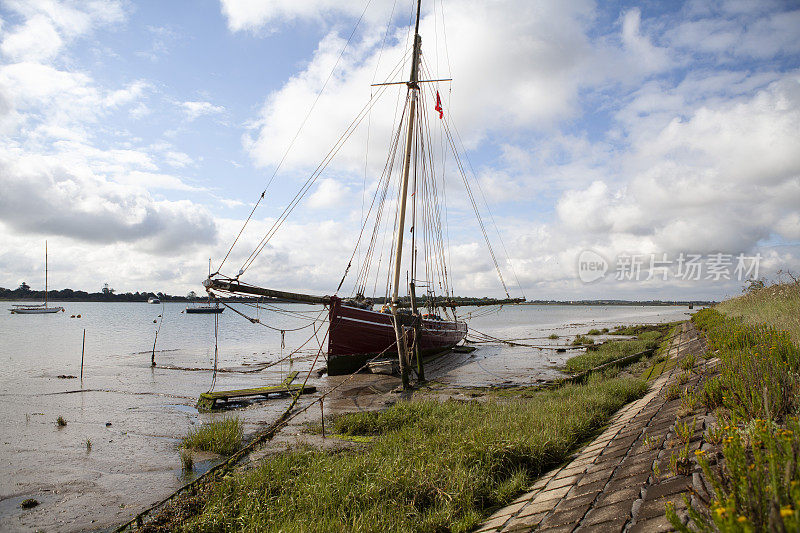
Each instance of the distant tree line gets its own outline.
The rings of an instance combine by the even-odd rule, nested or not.
[[[171,295],[161,292],[134,292],[118,293],[106,283],[99,292],[89,292],[67,288],[60,290],[49,290],[47,296],[50,301],[65,301],[69,300],[84,301],[142,302],[146,302],[149,298],[154,296],[163,301],[186,301],[190,300],[207,301],[206,296],[199,297],[192,291],[188,296],[179,296]],[[0,300],[45,300],[45,291],[33,291],[26,282],[22,282],[17,289],[11,289],[0,287]]]

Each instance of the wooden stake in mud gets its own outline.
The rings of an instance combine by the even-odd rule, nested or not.
[[[324,414],[324,410],[323,401],[324,401],[321,397],[320,401],[321,413],[322,436],[323,439],[326,439],[325,435]]]
[[[84,328],[83,333],[82,349],[81,360],[81,370],[80,372],[81,386],[83,381],[84,365],[85,342],[85,330]]]
[[[151,356],[151,366],[154,367],[156,366],[155,357],[155,351],[157,339],[158,331],[157,329],[155,333],[154,343]]]
[[[156,367],[155,356],[155,351],[158,333],[163,322],[163,317],[165,309],[163,301],[162,303],[162,311],[160,315],[159,314],[160,319],[158,327],[155,333],[154,342],[151,357],[151,367]]]

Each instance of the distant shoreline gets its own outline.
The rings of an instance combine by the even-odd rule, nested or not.
[[[574,301],[561,301],[550,300],[546,301],[529,301],[515,305],[529,306],[533,305],[588,306],[649,306],[653,307],[662,306],[712,306],[718,303],[714,301],[622,301],[616,300],[612,301],[598,300]],[[147,299],[129,299],[112,297],[106,298],[69,298],[49,297],[47,301],[54,302],[99,303],[147,303]],[[254,303],[258,302],[267,303],[297,303],[291,301],[272,299],[257,299],[237,298],[220,300],[229,303]],[[190,303],[188,302],[208,303],[208,297],[191,299],[174,296],[176,297],[163,298],[161,302]],[[39,298],[0,298],[0,301],[38,302],[43,301],[43,297]]]

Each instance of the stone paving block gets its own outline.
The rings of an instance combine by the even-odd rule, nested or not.
[[[626,467],[646,465],[646,469],[650,469],[654,460],[656,459],[658,451],[654,449],[650,450],[641,449],[637,451],[633,450],[620,464],[620,467]]]
[[[666,502],[672,502],[675,506],[675,510],[682,510],[687,508],[681,495],[673,495],[672,497],[660,498],[656,500],[646,500],[641,506],[638,513],[638,519],[643,520],[666,515]]]
[[[524,517],[536,514],[545,514],[550,511],[555,507],[549,503],[552,502],[545,502],[549,504],[546,506],[539,504],[535,504],[531,502],[520,510],[514,518],[514,520]]]
[[[616,467],[618,463],[611,461],[607,458],[600,460],[598,457],[598,461],[588,466],[584,475],[593,474],[600,471],[609,471]]]
[[[618,442],[615,440],[613,444],[608,446],[601,455],[602,456],[612,455],[620,451],[627,453],[630,449],[633,443],[632,439],[629,441],[625,440]]]
[[[583,465],[578,467],[566,469],[563,471],[563,475],[556,479],[561,479],[571,477],[576,477],[575,482],[576,482],[585,474],[587,469],[589,465]]]
[[[512,503],[516,503],[525,501],[526,502],[531,501],[539,491],[538,490],[535,490],[524,493],[513,501]]]
[[[508,517],[513,514],[520,510],[530,502],[526,500],[521,502],[511,504],[500,509],[491,515],[488,520],[504,516]]]
[[[587,494],[577,495],[569,495],[560,501],[555,509],[558,511],[566,510],[587,504],[591,504],[597,497],[597,493],[591,492]]]
[[[565,486],[552,489],[547,488],[541,492],[535,497],[534,502],[540,502],[547,501],[555,499],[559,499],[566,495],[572,487],[572,485]]]
[[[605,469],[610,470],[617,468],[625,456],[625,452],[618,452],[611,455],[605,455],[598,458],[595,464],[598,467],[592,471],[594,472],[600,471]]]
[[[551,473],[549,473],[542,477],[535,483],[534,484],[532,488],[535,489],[540,489],[544,487],[552,478],[555,474],[555,472]]]
[[[493,519],[495,520],[488,521],[478,526],[474,533],[485,533],[498,531],[502,528],[506,521],[506,519]]]
[[[674,529],[666,516],[661,516],[643,521],[638,521],[629,528],[629,533],[658,533],[674,531]]]
[[[584,466],[590,464],[595,458],[597,456],[589,453],[580,453],[578,457],[569,464],[567,468],[575,468],[580,466]]]
[[[588,504],[584,504],[584,505],[567,510],[561,511],[556,511],[550,514],[542,520],[540,527],[554,527],[572,524],[573,526],[579,523],[591,506]]]
[[[641,487],[630,487],[625,489],[615,490],[606,490],[597,498],[597,506],[607,505],[623,501],[632,502],[640,496],[641,491]]]
[[[566,465],[559,474],[563,477],[564,476],[575,475],[575,472],[581,470],[585,469],[594,459],[597,455],[591,455],[587,454],[586,456],[581,456],[573,461]]]
[[[657,415],[658,419],[653,421],[648,428],[648,430],[657,431],[662,430],[667,428],[674,423],[674,419],[667,418],[663,417],[664,413],[660,411]]]
[[[578,487],[591,484],[597,482],[601,481],[604,483],[611,477],[613,469],[609,465],[609,467],[590,473],[585,474],[578,483]]]
[[[593,454],[596,452],[599,454],[606,446],[608,442],[598,443],[593,442],[582,451],[582,454]]]
[[[618,533],[622,531],[628,519],[621,518],[599,523],[597,523],[581,527],[576,531],[587,531],[609,533]]]
[[[572,488],[569,494],[570,498],[584,495],[589,494],[597,494],[601,492],[606,483],[605,479],[595,482],[582,485],[580,484]]]
[[[540,513],[535,515],[530,515],[523,518],[515,518],[505,526],[502,530],[503,533],[520,533],[526,531],[530,531],[534,528],[536,528],[547,513]]]
[[[686,476],[677,476],[648,487],[646,498],[648,500],[654,500],[666,496],[671,496],[675,494],[680,494],[691,489],[691,478]]]
[[[586,451],[591,451],[599,447],[605,447],[608,443],[612,441],[614,434],[602,434],[596,438],[586,449]]]
[[[570,475],[572,476],[556,477],[547,485],[546,490],[550,490],[568,485],[573,486],[581,477],[580,475]]]
[[[643,421],[635,420],[631,423],[631,427],[620,432],[614,440],[615,444],[618,443],[624,443],[629,445],[636,441],[642,433],[642,429]]]
[[[626,455],[630,448],[628,447],[618,447],[612,450],[607,449],[601,455],[599,459],[602,460],[611,460],[622,457]]]
[[[630,517],[630,508],[632,507],[624,502],[591,509],[584,518],[582,525],[587,526],[615,520],[620,520],[627,521]]]
[[[536,530],[537,532],[556,533],[569,533],[573,531],[575,525],[569,525],[565,526],[558,526],[551,528],[541,528]]]
[[[530,503],[521,510],[518,515],[519,517],[523,516],[527,516],[544,512],[548,512],[552,511],[558,502],[558,500],[546,500],[544,501],[535,501]]]
[[[622,468],[618,468],[613,478],[609,488],[619,486],[620,488],[643,485],[648,479],[652,473],[652,468],[633,466],[635,467]]]

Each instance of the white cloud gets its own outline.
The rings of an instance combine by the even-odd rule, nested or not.
[[[54,58],[64,45],[61,36],[47,17],[38,15],[26,21],[24,25],[16,28],[14,32],[8,34],[2,41],[0,48],[4,56],[14,60],[31,60],[35,61],[48,60]]]
[[[62,2],[51,0],[10,0],[4,3],[6,7],[24,17],[24,23],[7,32],[0,44],[0,50],[9,59],[17,61],[46,61],[55,58],[69,41],[90,31],[94,27],[119,22],[124,19],[124,12],[120,2],[113,0],[103,2],[96,0],[84,2]]]
[[[797,53],[800,49],[800,42],[797,38],[797,28],[800,23],[800,10],[787,11],[788,4],[779,4],[771,6],[767,3],[755,2],[743,2],[739,9],[729,9],[718,12],[707,12],[696,18],[687,20],[668,30],[665,35],[673,46],[691,53],[715,54],[717,61],[730,62],[739,57],[764,59],[779,55]]]
[[[314,193],[310,195],[306,204],[309,208],[319,209],[337,207],[342,207],[344,204],[344,200],[350,196],[350,191],[337,180],[328,178],[320,180]]]
[[[182,152],[173,151],[169,151],[165,153],[165,157],[166,163],[173,167],[180,168],[195,164],[190,156]]]
[[[212,114],[218,114],[224,112],[225,108],[221,106],[218,106],[206,101],[187,101],[180,104],[190,120],[194,120],[202,116]]]
[[[140,99],[146,89],[149,88],[149,84],[143,80],[139,80],[132,83],[126,88],[113,91],[106,95],[103,101],[103,104],[108,107],[115,107],[131,103]]]
[[[594,52],[584,32],[593,16],[593,4],[587,0],[570,3],[513,1],[503,9],[475,0],[468,2],[446,3],[443,8],[448,18],[447,42],[439,26],[441,13],[428,12],[420,23],[427,76],[454,77],[452,97],[447,84],[440,87],[446,112],[454,118],[468,147],[473,147],[490,132],[505,134],[527,129],[548,129],[558,120],[577,113],[577,97],[581,85],[607,75],[598,71],[587,76],[581,69],[593,61]],[[407,56],[409,27],[403,26],[391,31],[386,49],[381,50],[383,28],[369,25],[341,58],[306,127],[285,162],[286,168],[316,165],[369,98],[371,82],[388,79],[401,80],[407,76],[407,64],[391,72]],[[247,146],[254,160],[261,165],[276,165],[339,57],[345,42],[338,32],[330,32],[321,40],[309,64],[268,97]],[[396,94],[404,95],[405,87],[391,88],[372,110],[369,119],[371,147],[384,154],[396,113]],[[362,165],[368,130],[362,126],[337,154],[337,165],[351,170]],[[433,112],[432,96],[426,92],[423,97],[429,112]],[[379,170],[383,163],[377,159],[372,161]]]
[[[15,231],[43,235],[58,235],[80,240],[99,243],[130,242],[139,241],[144,248],[159,253],[170,253],[196,243],[214,242],[216,235],[215,223],[207,211],[187,201],[172,202],[153,199],[142,185],[142,180],[150,180],[148,184],[175,188],[176,182],[173,178],[135,171],[129,174],[130,179],[113,182],[106,176],[93,172],[89,166],[72,165],[59,157],[16,153],[0,158],[3,180],[4,193],[0,201],[0,220]]]
[[[105,246],[127,246],[127,253],[165,254],[216,241],[216,224],[206,209],[187,200],[171,200],[155,195],[150,191],[202,191],[201,187],[189,185],[179,176],[163,172],[148,149],[136,147],[136,140],[127,135],[128,142],[117,142],[114,135],[105,138],[100,132],[109,130],[100,122],[114,110],[130,106],[136,112],[151,85],[145,80],[137,80],[119,88],[106,88],[97,84],[90,73],[61,67],[57,57],[68,43],[91,32],[98,25],[117,22],[125,17],[118,2],[60,2],[43,0],[27,2],[8,1],[6,7],[18,13],[23,20],[3,34],[1,47],[7,62],[0,64],[0,126],[5,134],[0,141],[0,183],[4,192],[0,199],[0,225],[3,229],[3,241],[11,234],[27,236],[60,236],[82,250],[95,245],[95,254]],[[187,156],[173,150],[166,156],[172,163],[187,164]]]
[[[796,239],[797,217],[800,212],[800,152],[797,141],[800,130],[800,80],[793,72],[749,97],[698,108],[684,119],[671,119],[658,131],[648,130],[632,140],[630,151],[622,156],[630,175],[625,185],[614,191],[600,180],[583,189],[565,191],[558,203],[558,214],[571,239],[612,245],[617,238],[628,239],[625,245],[641,252],[752,252],[777,233],[788,239]],[[614,253],[624,251],[617,246]]]
[[[632,59],[638,68],[643,68],[649,71],[660,71],[665,69],[670,66],[671,62],[667,49],[654,46],[646,36],[642,35],[641,30],[641,11],[637,8],[633,8],[626,12],[622,18],[622,41],[625,47],[631,51],[633,55]]]
[[[357,2],[344,2],[337,0],[307,0],[298,2],[293,0],[274,0],[267,2],[256,0],[221,0],[221,9],[228,22],[228,27],[233,31],[247,30],[252,31],[257,30],[266,26],[271,29],[281,23],[298,19],[304,19],[322,22],[326,17],[335,14],[342,14],[358,17],[365,8]],[[388,15],[391,5],[389,1],[374,1],[368,13],[369,18],[378,17],[384,13]]]

